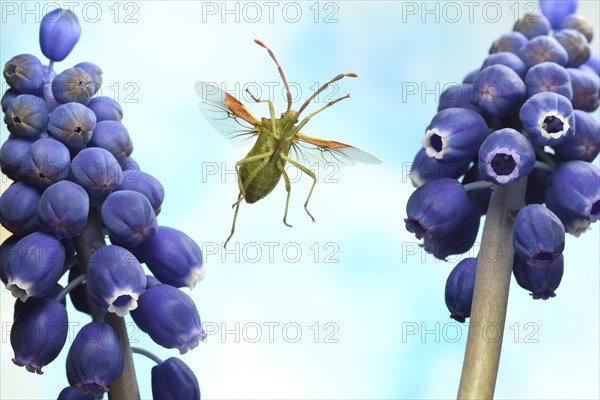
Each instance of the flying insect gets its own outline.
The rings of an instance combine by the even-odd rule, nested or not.
[[[332,84],[346,77],[358,77],[355,73],[339,74],[320,87],[301,106],[298,111],[292,110],[292,97],[287,80],[279,63],[272,50],[259,40],[255,39],[255,43],[266,49],[277,67],[286,91],[287,110],[277,119],[272,100],[260,100],[247,90],[251,98],[256,102],[267,102],[271,118],[264,117],[260,120],[253,116],[239,100],[211,83],[197,82],[195,86],[196,91],[201,100],[200,107],[203,114],[214,128],[234,143],[255,140],[254,145],[245,158],[237,162],[235,166],[239,191],[237,201],[232,205],[235,209],[231,232],[224,244],[224,248],[234,234],[240,203],[245,200],[249,205],[269,195],[283,176],[287,193],[283,222],[288,228],[287,216],[291,190],[290,180],[285,170],[287,162],[314,179],[311,188],[304,204],[304,208],[309,217],[315,221],[307,207],[317,181],[315,174],[301,162],[333,163],[341,166],[354,164],[354,162],[377,164],[382,162],[370,154],[344,143],[307,136],[299,131],[318,113],[351,96],[346,95],[333,100],[300,121],[300,115],[312,101]]]

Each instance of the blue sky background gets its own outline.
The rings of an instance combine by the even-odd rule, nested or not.
[[[94,62],[104,70],[102,94],[114,97],[124,106],[124,122],[134,142],[134,159],[164,184],[167,194],[158,223],[182,230],[196,240],[205,251],[206,279],[190,292],[210,333],[208,340],[181,358],[197,373],[204,399],[278,398],[376,399],[453,398],[457,391],[468,327],[451,321],[443,299],[446,277],[460,256],[443,263],[417,250],[417,241],[404,230],[405,204],[413,189],[406,175],[422,136],[437,107],[437,97],[445,85],[461,81],[465,74],[480,66],[492,41],[512,28],[516,17],[536,5],[531,2],[276,2],[271,10],[262,2],[227,4],[232,13],[225,15],[222,2],[150,1],[75,3],[84,33],[72,54],[57,66],[58,72],[84,60]],[[360,78],[343,80],[310,110],[348,92],[353,96],[314,118],[303,130],[306,134],[347,142],[379,157],[384,164],[317,171],[319,180],[309,207],[318,222],[312,223],[301,208],[312,180],[288,169],[293,182],[288,220],[294,227],[290,229],[281,224],[286,191],[281,183],[269,197],[253,205],[241,205],[236,234],[226,254],[220,246],[229,232],[237,189],[232,169],[250,148],[233,147],[216,133],[200,114],[193,84],[198,80],[217,83],[242,100],[257,117],[269,115],[266,104],[252,104],[241,89],[251,84],[264,99],[272,86],[277,113],[286,109],[278,72],[265,50],[252,43],[258,37],[273,49],[293,87],[300,88],[296,101],[300,104],[316,87],[340,72],[357,72]],[[535,302],[513,279],[496,398],[599,398],[600,265],[598,224],[578,239],[567,236],[564,277],[555,299]],[[12,365],[9,333],[13,300],[7,291],[0,292],[2,331],[0,346],[0,398],[54,398],[66,383],[64,365],[67,349],[38,377]],[[16,54],[29,53],[42,57],[38,44],[38,25],[47,3],[2,2],[0,61],[4,63]],[[137,373],[143,397],[150,398],[150,361],[135,355]],[[131,325],[131,339],[166,359],[178,353],[157,346]],[[580,1],[580,12],[591,19],[596,33],[600,32],[598,1]],[[70,309],[74,327],[87,323],[86,317]],[[2,141],[8,136],[2,125]]]

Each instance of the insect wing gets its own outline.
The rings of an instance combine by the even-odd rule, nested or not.
[[[308,163],[327,164],[329,163],[344,166],[354,165],[355,162],[371,164],[378,164],[382,162],[374,156],[355,147],[339,142],[315,138],[300,134],[297,134],[293,141],[290,156],[298,161]]]
[[[196,93],[200,97],[201,101],[199,105],[202,113],[207,120],[217,131],[230,140],[233,144],[240,145],[246,144],[251,139],[258,134],[257,126],[258,121],[244,106],[240,101],[228,93],[222,90],[213,84],[204,82],[197,82],[195,86]]]

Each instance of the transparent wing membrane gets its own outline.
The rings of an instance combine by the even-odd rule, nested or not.
[[[290,157],[300,162],[311,164],[315,163],[322,164],[332,163],[341,166],[350,166],[356,163],[377,164],[382,162],[374,156],[357,148],[343,143],[332,141],[314,138],[300,134],[298,134],[294,140],[290,152]]]

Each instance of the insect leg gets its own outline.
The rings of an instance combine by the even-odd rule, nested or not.
[[[265,159],[268,163],[268,158],[272,157],[273,151],[245,158],[239,161],[235,165],[236,172],[238,179],[238,186],[240,190],[240,194],[242,195],[234,205],[241,203],[242,198],[246,197],[246,193],[244,185],[243,186],[240,170],[239,168],[243,165],[252,162]],[[257,169],[247,178],[250,180],[256,175]]]
[[[240,204],[241,199],[243,198],[241,192],[238,196],[238,201],[236,205],[232,226],[230,235],[227,238],[224,244],[224,248],[226,249],[226,246],[229,241],[233,235],[234,234],[236,222]]]
[[[286,161],[293,165],[309,176],[313,179],[313,183],[311,187],[310,191],[304,205],[305,210],[314,223],[315,219],[308,209],[307,207],[313,192],[315,186],[317,182],[316,175],[309,169],[301,164],[282,154],[281,153],[281,158]],[[288,199],[289,197],[289,191],[288,193]],[[287,211],[287,204],[286,209]],[[285,174],[284,177],[285,179]]]
[[[288,176],[287,173],[284,168],[281,164],[277,163],[277,167],[281,172],[283,176],[287,193],[284,216],[283,221],[284,224],[289,227],[293,226],[289,224],[287,222],[287,216],[290,197],[291,191],[291,184]]]

